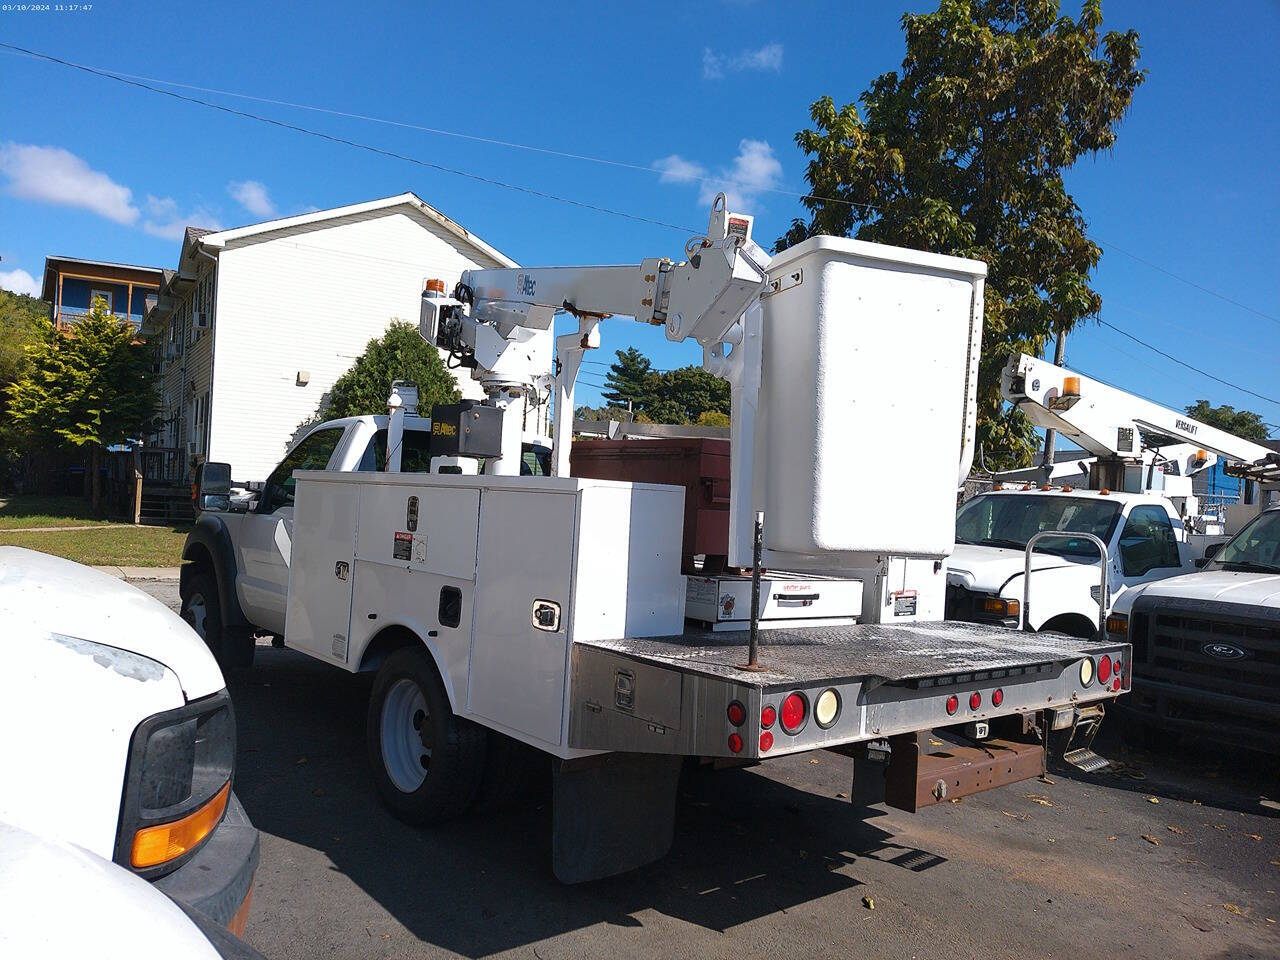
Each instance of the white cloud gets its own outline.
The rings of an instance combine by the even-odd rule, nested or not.
[[[708,206],[718,192],[725,192],[729,208],[748,213],[761,193],[776,189],[781,184],[782,168],[768,141],[745,138],[739,142],[738,152],[728,166],[720,167],[713,174],[701,165],[674,153],[655,162],[654,167],[661,172],[660,183],[699,183],[699,205]]]
[[[653,166],[661,172],[660,182],[667,183],[681,183],[690,182],[706,175],[706,170],[700,165],[687,160],[677,154],[673,154],[656,161]]]
[[[228,184],[228,194],[248,212],[253,215],[265,219],[273,218],[277,213],[276,207],[270,198],[266,187],[262,182],[251,180],[244,181],[233,181]]]
[[[8,271],[0,271],[0,288],[16,293],[39,297],[41,290],[39,282],[30,274],[21,268]]]
[[[0,146],[0,171],[9,178],[8,191],[18,197],[59,205],[84,209],[121,224],[133,225],[141,214],[132,201],[132,190],[115,182],[106,174],[92,169],[82,158],[62,148],[8,142]]]
[[[723,79],[727,74],[748,71],[768,71],[776,73],[781,72],[783,56],[783,46],[779,43],[769,43],[759,48],[740,51],[736,54],[719,53],[708,47],[703,50],[703,76],[707,79]]]
[[[147,217],[142,224],[142,229],[150,235],[169,240],[180,240],[184,236],[185,228],[190,225],[213,230],[222,229],[218,218],[204,207],[198,207],[186,214],[180,213],[178,203],[171,197],[158,197],[149,194],[146,198]]]

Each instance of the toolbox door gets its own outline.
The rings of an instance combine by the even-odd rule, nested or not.
[[[485,490],[481,496],[479,548],[476,579],[475,621],[469,676],[469,708],[472,713],[497,723],[517,737],[556,745],[560,743],[568,653],[571,575],[577,496],[539,491]],[[536,622],[540,610],[544,622]]]
[[[297,484],[295,508],[296,521],[289,575],[285,636],[286,645],[325,661],[347,666],[353,583],[355,572],[354,556],[360,487],[351,483],[305,480]]]

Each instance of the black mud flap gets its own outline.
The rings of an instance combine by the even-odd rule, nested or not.
[[[553,872],[560,883],[575,884],[620,874],[661,859],[672,845],[677,791],[683,758],[679,756],[615,753],[595,758],[556,764],[553,777]]]

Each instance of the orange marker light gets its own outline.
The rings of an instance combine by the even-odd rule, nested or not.
[[[135,833],[132,849],[131,860],[133,866],[139,868],[152,867],[174,859],[191,850],[210,834],[221,820],[226,808],[230,791],[230,780],[218,793],[204,805],[177,821],[142,828]]]
[[[1063,381],[1062,396],[1080,397],[1081,380],[1078,376],[1066,376]]]
[[[439,296],[444,296],[445,286],[443,279],[432,278],[426,281],[425,292],[430,293],[434,293]]]

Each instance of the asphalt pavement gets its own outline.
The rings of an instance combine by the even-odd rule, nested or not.
[[[885,809],[864,820],[848,804],[852,761],[825,752],[785,758],[751,769],[695,772],[682,785],[674,848],[666,859],[626,876],[574,887],[558,885],[550,871],[550,814],[546,796],[502,813],[472,816],[431,830],[406,827],[382,808],[369,778],[364,729],[369,682],[287,650],[259,645],[255,668],[228,676],[239,726],[237,793],[262,835],[262,854],[246,938],[269,958],[466,956],[613,957],[1072,958],[1280,958],[1280,762],[1192,743],[1156,754],[1130,751],[1114,737],[1103,740],[1101,752],[1121,762],[1117,772],[1099,778],[1065,771],[914,814]],[[138,585],[176,607],[176,582],[155,581]]]

